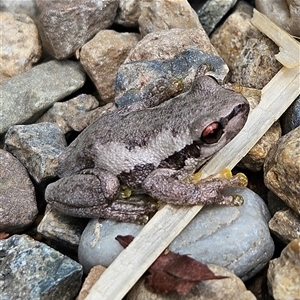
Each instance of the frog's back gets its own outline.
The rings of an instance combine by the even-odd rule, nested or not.
[[[212,78],[205,76],[199,76],[190,90],[156,107],[138,111],[128,112],[118,110],[103,116],[84,130],[60,157],[60,163],[58,175],[62,177],[73,174],[88,168],[102,168],[116,175],[131,171],[135,168],[150,165],[155,168],[164,160],[193,143],[195,139],[199,139],[202,132],[207,125],[217,123],[221,119],[226,120],[233,119],[233,122],[225,126],[222,143],[209,143],[208,149],[202,156],[210,156],[227,143],[242,127],[246,120],[249,106],[245,98],[234,92],[220,87]]]
[[[59,176],[62,177],[76,173],[84,169],[97,167],[108,170],[117,175],[125,171],[129,171],[138,165],[151,164],[158,166],[161,161],[184,147],[188,143],[193,142],[189,137],[188,122],[190,122],[192,116],[187,117],[187,105],[181,101],[170,102],[176,99],[173,99],[160,106],[139,111],[129,112],[115,111],[101,117],[83,131],[66,150],[60,157]],[[196,110],[196,106],[191,108],[190,111]]]

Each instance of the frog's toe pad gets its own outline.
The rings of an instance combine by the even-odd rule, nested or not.
[[[237,178],[237,182],[238,186],[242,187],[246,187],[248,184],[248,180],[247,176],[243,173],[238,173],[234,176]]]

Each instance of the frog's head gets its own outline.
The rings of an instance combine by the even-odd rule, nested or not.
[[[243,127],[247,119],[249,111],[249,103],[241,94],[225,88],[221,86],[211,77],[202,75],[197,75],[189,96],[195,99],[200,107],[197,114],[192,121],[190,125],[190,131],[192,138],[199,148],[202,160],[208,158],[218,151],[234,138]]]

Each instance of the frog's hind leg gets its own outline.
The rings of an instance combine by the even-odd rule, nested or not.
[[[172,204],[181,205],[211,204],[216,203],[230,205],[239,205],[243,203],[243,199],[238,196],[228,196],[221,193],[223,189],[234,186],[240,186],[239,179],[235,177],[227,178],[217,178],[201,182],[194,184],[177,179],[177,171],[168,169],[158,169],[149,174],[143,183],[143,187],[146,193],[155,198]]]
[[[119,182],[116,176],[104,170],[91,169],[87,169],[78,174],[60,179],[57,181],[48,185],[45,195],[46,201],[53,207],[66,214],[78,217],[95,218],[110,218],[120,221],[137,222],[144,223],[146,217],[150,212],[153,213],[154,209],[153,204],[145,205],[141,205],[125,201],[116,200],[119,194],[120,186]]]

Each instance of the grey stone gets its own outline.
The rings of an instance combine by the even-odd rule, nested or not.
[[[188,90],[194,78],[196,71],[200,64],[206,63],[212,66],[212,71],[206,74],[213,76],[220,84],[224,79],[228,72],[228,68],[214,48],[205,32],[202,28],[184,29],[178,28],[174,28],[169,30],[163,30],[148,34],[132,49],[124,63],[119,69],[116,80],[115,90],[116,94],[116,103],[121,106],[138,102],[142,99],[148,99],[142,103],[145,107],[156,106],[160,101],[169,99],[181,92]]]
[[[296,128],[300,126],[300,94],[285,112],[282,116],[281,118],[281,122],[283,133],[284,134],[285,134]]]
[[[300,299],[300,238],[298,238],[290,242],[283,250],[279,258],[274,259],[270,261],[268,272],[267,274],[269,291],[275,300],[293,300]]]
[[[38,212],[35,195],[34,187],[24,166],[12,155],[10,153],[0,149],[0,232],[6,232],[11,233],[23,231],[27,227],[33,222]]]
[[[82,94],[78,96],[67,101],[61,102],[57,102],[43,115],[35,123],[50,122],[56,124],[61,130],[65,134],[71,131],[81,132],[85,128],[94,121],[102,115],[108,112],[115,110],[116,108],[115,104],[110,103],[104,106],[99,107],[99,103],[97,99],[91,95]]]
[[[64,300],[70,300],[75,298],[79,291],[81,285],[82,269],[81,265],[44,244],[34,240],[28,236],[24,235],[15,235],[5,240],[0,240],[0,289],[1,299],[32,299],[36,300],[40,299],[55,300],[59,299]]]
[[[237,0],[225,0],[219,1],[221,0],[214,0],[202,1],[192,0],[194,1],[190,1],[192,6],[196,11],[203,27],[207,33],[208,34],[209,34],[214,30],[216,26],[232,7],[236,4]]]
[[[255,5],[257,9],[264,14],[271,20],[276,23],[285,30],[292,35],[300,37],[300,21],[299,23],[300,15],[300,4],[299,0],[286,1],[270,0],[256,0]]]
[[[47,109],[54,103],[62,99],[82,87],[85,81],[85,73],[78,63],[71,61],[57,61],[53,60],[39,65],[20,75],[5,81],[0,87],[0,135],[7,131],[10,126],[17,124],[21,124],[33,122],[41,116],[43,112]]]
[[[227,66],[220,57],[194,49],[189,49],[181,53],[172,59],[166,60],[162,60],[140,61],[123,64],[119,69],[117,74],[115,87],[116,97],[115,101],[118,106],[125,106],[134,103],[141,102],[147,107],[157,106],[156,105],[177,95],[182,92],[187,91],[191,86],[199,66],[205,63],[213,67],[209,74],[214,77],[220,82],[224,79],[227,72]]]
[[[107,219],[91,219],[90,221],[84,230],[81,237],[78,250],[78,260],[83,266],[84,271],[87,275],[91,268],[97,265],[101,265],[107,268],[124,248],[114,239],[118,235],[131,235],[136,236],[143,227],[144,226],[132,223],[125,223]]]
[[[264,165],[264,183],[270,190],[280,198],[292,209],[300,216],[300,187],[299,183],[300,173],[300,149],[299,145],[300,129],[299,126],[279,139],[277,143],[272,146]]]
[[[31,18],[36,22],[37,9],[35,0],[25,0],[27,1],[21,0],[1,0],[0,5],[0,11],[6,11],[15,14],[25,14]]]
[[[5,80],[23,73],[31,68],[33,64],[37,63],[41,57],[42,53],[41,43],[39,37],[37,28],[32,19],[26,15],[22,14],[12,14],[8,12],[0,12],[1,24],[0,29],[0,33],[2,46],[0,54],[0,83]]]
[[[39,13],[39,31],[43,44],[43,45],[48,53],[57,59],[62,59],[70,57],[86,42],[93,37],[96,33],[102,29],[108,28],[113,23],[118,5],[119,0],[89,0],[83,1],[79,0],[69,1],[54,1],[36,0]]]
[[[157,294],[153,292],[145,286],[145,281],[142,277],[137,283],[130,291],[126,299],[129,300],[198,300],[238,300],[255,300],[256,298],[251,292],[247,290],[242,280],[233,273],[226,269],[216,265],[211,264],[207,267],[216,275],[229,277],[224,279],[218,280],[209,280],[203,281],[195,286],[190,292],[183,296],[175,294],[167,295],[161,294]]]
[[[136,46],[130,53],[125,61],[127,63],[135,61],[158,60],[165,60],[172,59],[179,54],[189,49],[201,51],[217,56],[219,55],[218,53],[211,43],[205,31],[201,28],[184,29],[180,28],[175,28],[168,30],[163,30],[147,34]]]
[[[47,243],[55,246],[55,248],[62,249],[66,251],[70,251],[77,252],[78,247],[81,235],[88,222],[88,219],[80,218],[73,217],[65,215],[55,210],[50,207],[48,207],[44,216],[37,228],[37,231],[45,237],[47,241]]]
[[[115,19],[115,23],[119,24],[126,27],[138,27],[138,19],[140,15],[140,5],[141,1],[131,0],[119,0],[119,4],[116,17]]]
[[[192,257],[204,263],[213,263],[225,267],[233,272],[243,280],[247,280],[256,274],[266,265],[273,255],[274,249],[274,243],[270,235],[268,224],[270,218],[270,214],[264,201],[256,194],[249,189],[236,188],[238,189],[229,189],[230,194],[240,194],[244,199],[244,204],[238,207],[222,207],[224,206],[205,207],[170,245],[170,250],[184,254],[188,253]]]
[[[271,232],[282,242],[286,244],[287,244],[293,240],[293,239],[300,238],[300,216],[296,214],[293,210],[292,210],[288,208],[276,212],[269,222],[269,227]]]
[[[51,123],[37,123],[39,124],[25,125],[17,125],[10,127],[5,137],[5,149],[11,153],[20,160],[37,183],[43,182],[55,177],[58,165],[58,156],[60,155],[67,145],[64,135],[58,127]]]
[[[264,35],[255,27],[251,23],[252,13],[253,9],[249,4],[244,1],[239,1],[235,9],[222,24],[211,36],[211,42],[217,50],[219,54],[227,64],[231,72],[230,82],[234,82],[246,87],[261,89],[267,84],[282,67],[280,63],[276,60],[275,56],[279,51],[278,47],[274,42]]]
[[[140,36],[139,34],[126,32],[120,33],[113,30],[101,30],[96,36],[82,47],[80,53],[80,61],[85,70],[95,85],[100,95],[101,99],[105,102],[113,102],[115,95],[114,88],[116,75],[119,67],[127,57],[131,49],[138,43]]]
[[[150,0],[146,1],[140,1],[140,7],[141,13],[138,20],[139,26],[139,31],[143,37],[149,33],[161,30],[167,30],[173,28],[182,28],[186,29],[195,28],[199,28],[203,29],[200,23],[197,15],[190,5],[187,0],[179,0],[175,1],[171,0]]]
[[[272,256],[274,251],[274,244],[269,231],[267,222],[271,219],[266,205],[260,197],[248,189],[230,189],[231,194],[240,194],[244,199],[244,205],[237,207],[211,206],[206,206],[179,235],[171,244],[169,248],[171,251],[183,254],[187,254],[195,259],[204,263],[213,263],[227,268],[232,271],[243,280],[249,279],[264,267]],[[116,235],[131,235],[136,236],[142,228],[140,225],[114,222],[110,220],[103,221],[91,220],[85,229],[82,235],[79,247],[79,261],[83,265],[86,273],[93,266],[100,264],[106,267],[115,259],[122,249],[115,239]]]

